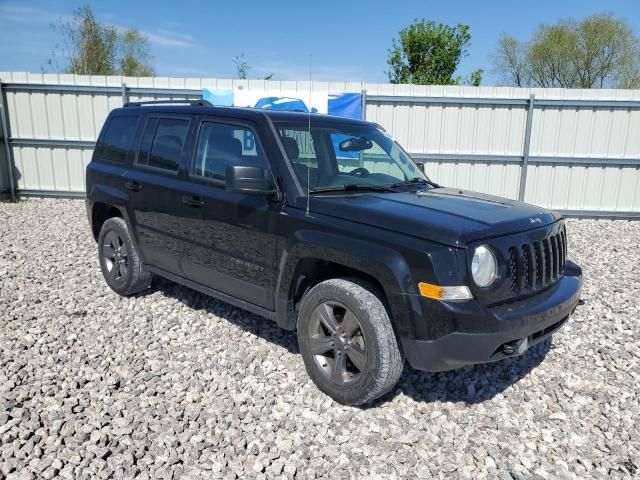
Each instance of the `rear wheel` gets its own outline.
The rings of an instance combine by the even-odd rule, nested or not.
[[[114,217],[105,221],[101,229],[98,241],[99,259],[102,272],[106,282],[113,290],[122,295],[130,295],[147,289],[151,285],[152,274],[145,270],[137,254],[126,224],[122,218]]]
[[[372,286],[354,279],[331,279],[316,285],[302,299],[298,319],[297,332],[301,353],[308,373],[319,389],[341,403],[352,405],[364,404],[386,393],[396,385],[403,368],[403,359],[386,308]]]

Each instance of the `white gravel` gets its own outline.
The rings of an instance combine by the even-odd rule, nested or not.
[[[584,267],[584,302],[562,331],[521,358],[439,374],[406,370],[394,392],[368,409],[342,407],[320,393],[306,376],[293,333],[282,331],[266,320],[163,280],[147,293],[130,298],[119,298],[102,280],[82,201],[31,200],[0,207],[0,478],[289,478],[492,478],[509,479],[562,478],[638,478],[640,474],[640,222],[571,220],[568,226],[570,256]]]

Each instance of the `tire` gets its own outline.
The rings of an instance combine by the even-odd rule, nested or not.
[[[338,278],[322,282],[312,288],[302,299],[297,322],[297,332],[300,349],[307,372],[319,389],[341,404],[352,405],[362,405],[382,396],[395,386],[403,370],[404,362],[387,310],[372,286],[357,279]]]
[[[152,274],[145,270],[134,246],[126,224],[122,218],[114,217],[105,221],[101,229],[98,240],[98,252],[101,269],[106,282],[112,290],[123,296],[128,296],[145,290],[151,285]]]

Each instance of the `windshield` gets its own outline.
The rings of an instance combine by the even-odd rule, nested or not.
[[[383,187],[394,186],[400,183],[414,183],[429,180],[410,158],[407,153],[384,132],[372,125],[356,125],[336,123],[309,126],[305,123],[285,124],[277,123],[276,127],[294,171],[303,189],[307,192],[307,182],[311,192],[330,189],[343,189],[347,186],[370,187]]]

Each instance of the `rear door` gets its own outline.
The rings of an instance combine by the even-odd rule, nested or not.
[[[125,185],[130,197],[129,212],[141,257],[145,263],[177,275],[182,275],[180,264],[181,247],[180,238],[180,200],[178,195],[179,173],[184,158],[188,153],[188,138],[193,119],[187,115],[157,115],[151,114],[146,116],[144,128],[133,165],[126,173]]]
[[[187,166],[187,188],[180,192],[184,246],[182,267],[188,279],[235,297],[270,309],[274,308],[273,290],[274,286],[276,252],[275,217],[280,213],[280,204],[269,200],[265,197],[225,191],[225,171],[229,164],[250,164],[268,167],[265,154],[251,124],[210,117],[200,117],[198,126],[195,151],[191,162]]]

